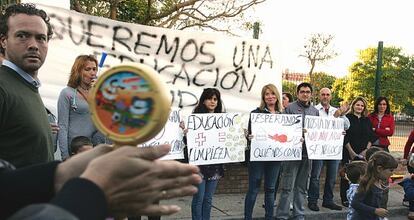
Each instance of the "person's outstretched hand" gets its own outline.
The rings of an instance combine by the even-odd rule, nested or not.
[[[105,193],[111,214],[115,216],[160,215],[168,215],[180,211],[179,207],[175,205],[156,205],[152,203],[160,200],[190,195],[197,193],[197,188],[193,185],[201,183],[201,177],[197,174],[199,170],[197,166],[187,164],[183,164],[175,161],[161,161],[157,159],[167,154],[170,149],[170,145],[160,145],[162,146],[144,148],[130,147],[122,147],[107,154],[99,157],[90,162],[85,171],[80,177],[89,179],[100,187]]]
[[[90,161],[109,152],[113,151],[113,147],[106,145],[100,145],[95,147],[91,150],[76,155],[59,164],[55,172],[55,191],[58,192],[67,180],[75,177],[79,177],[85,170]]]

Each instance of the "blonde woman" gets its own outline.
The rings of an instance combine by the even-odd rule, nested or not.
[[[351,106],[349,112],[346,116],[350,122],[350,126],[346,133],[344,140],[344,147],[343,154],[342,165],[345,165],[354,160],[365,160],[365,153],[367,149],[371,147],[372,143],[377,139],[374,133],[373,134],[371,123],[368,117],[367,102],[364,97],[357,97],[352,101]],[[346,196],[346,191],[349,187],[348,181],[341,177],[341,183],[340,192],[343,205],[347,207],[349,206]]]

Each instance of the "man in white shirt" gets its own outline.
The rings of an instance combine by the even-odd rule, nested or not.
[[[313,160],[308,192],[308,206],[310,210],[315,211],[319,211],[319,208],[317,202],[319,198],[320,174],[324,163],[326,164],[327,172],[326,171],[324,190],[323,201],[322,206],[329,209],[336,210],[342,210],[342,207],[334,203],[333,196],[333,191],[335,187],[336,178],[340,160]],[[324,117],[341,117],[344,121],[344,126],[346,131],[350,125],[348,118],[344,116],[348,106],[342,106],[338,109],[330,105],[330,102],[332,98],[331,94],[331,90],[328,88],[322,88],[319,93],[320,103],[314,107],[319,110],[319,116]]]

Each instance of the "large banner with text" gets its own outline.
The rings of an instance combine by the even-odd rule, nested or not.
[[[305,137],[307,152],[309,159],[324,160],[341,160],[342,156],[344,136],[344,124],[343,119],[339,118],[330,117],[310,116],[306,116],[305,119],[305,126],[304,124],[306,130]]]
[[[188,153],[189,163],[197,165],[215,164],[224,163],[240,162],[244,161],[244,153],[246,146],[246,139],[244,135],[244,122],[240,113],[213,113],[211,114],[193,114],[188,117],[187,126],[188,129],[187,138]]]
[[[148,141],[138,146],[143,147],[151,147],[156,146],[162,144],[170,144],[171,148],[170,153],[165,156],[161,159],[171,160],[169,159],[184,159],[184,155],[183,151],[184,147],[183,138],[183,131],[180,127],[181,120],[182,116],[180,114],[180,109],[173,109],[170,113],[169,119],[168,120],[164,127],[155,137]]]
[[[102,73],[107,68],[120,63],[131,62],[143,63],[155,69],[160,75],[170,90],[172,105],[183,109],[188,115],[197,103],[199,95],[205,87],[214,87],[220,90],[228,112],[246,112],[256,107],[260,100],[260,92],[262,87],[269,82],[275,83],[281,93],[282,74],[280,56],[274,46],[266,42],[253,39],[230,37],[220,33],[196,32],[167,29],[122,22],[84,14],[69,10],[48,6],[38,5],[48,13],[54,32],[53,38],[49,41],[49,51],[45,63],[39,72],[39,77],[43,84],[40,91],[43,99],[48,107],[51,105],[56,106],[57,99],[61,89],[66,86],[71,68],[76,57],[81,54],[95,54],[100,61],[103,53],[107,54],[106,60],[98,75]]]
[[[250,152],[250,161],[277,161],[300,160],[302,159],[302,144],[301,140],[302,136],[302,115],[286,114],[275,114],[251,113],[250,116],[251,128],[253,137],[251,141]]]

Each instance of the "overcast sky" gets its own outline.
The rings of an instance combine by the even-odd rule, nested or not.
[[[334,46],[340,55],[326,64],[317,64],[316,71],[324,71],[341,77],[348,73],[348,68],[357,58],[357,51],[371,46],[376,47],[379,41],[383,41],[385,46],[401,46],[406,54],[414,55],[414,18],[413,14],[414,8],[414,1],[408,0],[349,0],[345,1],[331,0],[268,0],[264,4],[258,5],[253,15],[264,24],[260,39],[270,41],[279,47],[283,55],[283,68],[288,68],[292,71],[307,73],[309,66],[304,58],[298,57],[307,38],[313,33],[323,33],[335,35]]]

